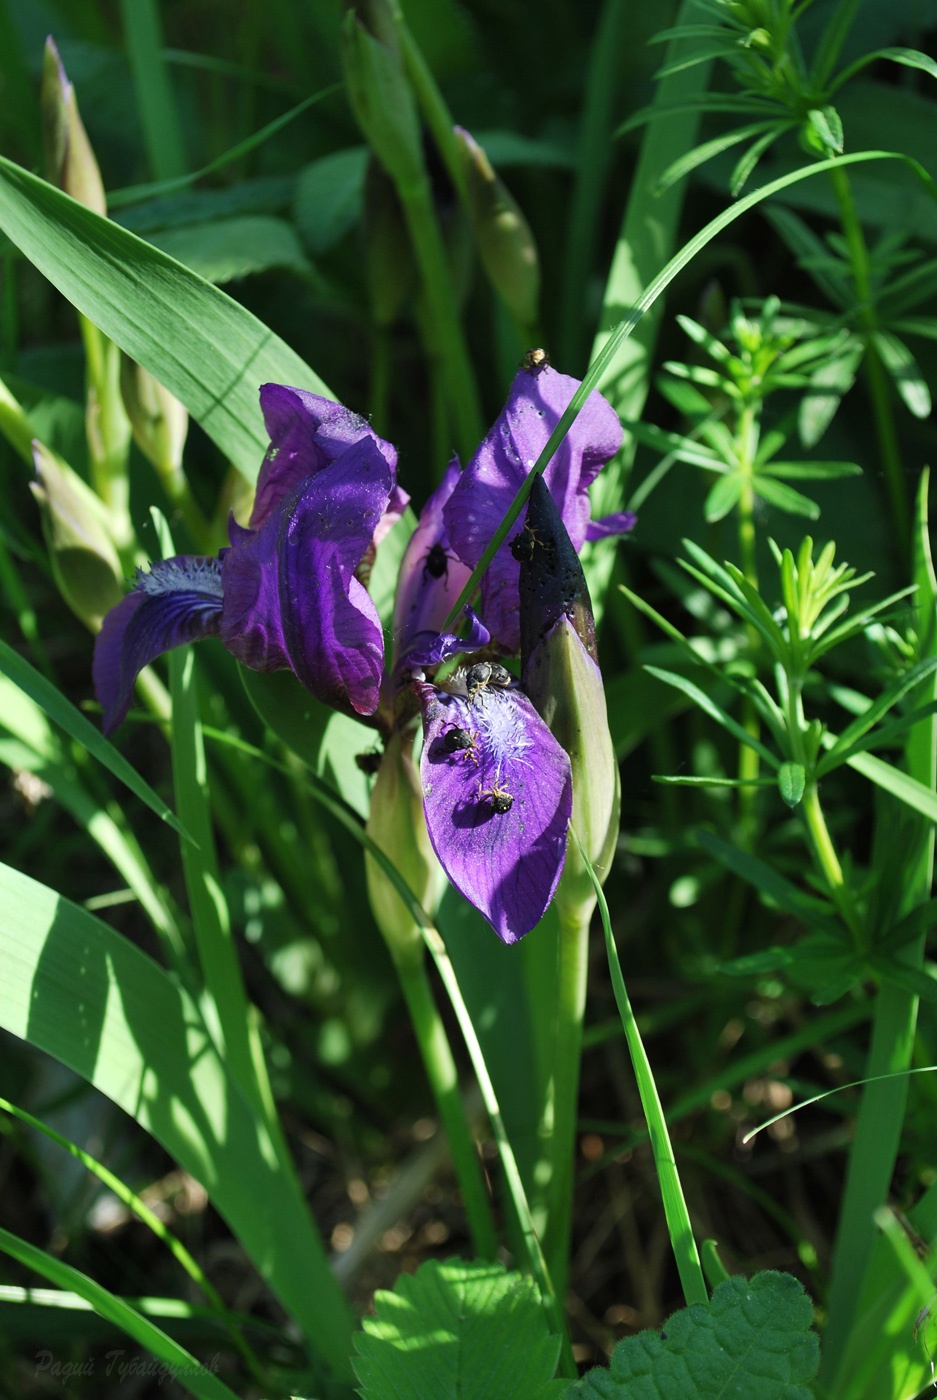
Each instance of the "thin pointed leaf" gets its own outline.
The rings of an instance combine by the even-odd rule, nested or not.
[[[727,868],[757,888],[773,902],[802,921],[810,928],[824,933],[840,942],[842,936],[838,924],[818,907],[819,902],[805,894],[770,865],[751,853],[725,841],[713,832],[701,828],[694,831],[695,839],[701,847]]]
[[[741,495],[742,479],[739,473],[728,473],[718,479],[707,495],[704,504],[704,517],[708,523],[714,523],[724,518],[737,504]]]
[[[833,461],[793,462],[785,461],[774,461],[759,468],[759,475],[763,474],[788,479],[805,479],[809,480],[838,479],[862,474],[862,467],[856,463]]]
[[[754,750],[773,770],[779,766],[777,757],[754,736],[750,734],[719,705],[693,682],[680,674],[652,666],[646,665],[644,669],[665,683],[683,692],[702,710],[736,738],[741,743]]]
[[[868,708],[848,725],[817,766],[817,778],[848,759],[858,740],[876,725],[878,720],[898,703],[908,691],[937,669],[937,657],[928,657],[915,665],[898,681],[884,691],[869,704]]]
[[[932,403],[929,388],[915,359],[905,343],[891,333],[880,331],[873,336],[873,340],[885,367],[892,379],[899,394],[912,414],[919,419],[929,418]]]
[[[817,519],[821,512],[817,504],[794,489],[779,481],[760,474],[755,479],[755,492],[767,503],[787,513],[802,516],[812,520]]]
[[[182,836],[190,839],[176,816],[118,751],[61,693],[56,687],[0,639],[0,671],[37,704],[52,721],[81,745],[158,816]]]

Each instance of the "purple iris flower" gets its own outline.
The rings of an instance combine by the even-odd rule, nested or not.
[[[247,666],[264,672],[290,667],[305,687],[323,701],[351,714],[370,715],[377,709],[384,657],[382,629],[378,613],[356,573],[367,560],[375,539],[402,510],[408,498],[395,486],[395,450],[376,436],[365,421],[330,401],[286,386],[265,385],[260,400],[272,443],[262,470],[250,529],[231,524],[231,544],[215,558],[174,557],[138,573],[132,592],[106,617],[95,646],[94,683],[104,711],[104,731],[110,734],[125,717],[139,671],[162,653],[184,642],[219,634],[228,649]]]
[[[520,369],[513,382],[505,406],[453,489],[442,512],[445,529],[455,554],[467,565],[474,568],[581,381],[559,373],[542,360]],[[632,529],[636,517],[625,512],[594,523],[590,521],[588,487],[621,445],[623,434],[617,414],[598,392],[592,392],[543,475],[577,552],[587,540]],[[518,613],[519,564],[506,543],[496,554],[481,582],[481,616],[506,653],[516,653],[520,644]]]
[[[407,504],[395,478],[396,452],[364,420],[332,401],[286,386],[264,385],[260,397],[271,445],[262,467],[249,528],[230,523],[230,545],[215,558],[174,557],[139,572],[132,592],[106,617],[95,648],[94,678],[109,733],[125,718],[137,676],[144,666],[175,645],[215,634],[242,663],[264,672],[289,667],[312,694],[347,713],[370,717],[385,737],[412,724],[418,706],[424,730],[421,773],[427,829],[440,863],[454,886],[479,909],[505,943],[514,943],[538,922],[553,898],[563,869],[572,804],[570,760],[513,676],[495,658],[519,650],[519,564],[508,548],[500,550],[481,585],[483,622],[468,608],[466,636],[442,632],[443,623],[514,495],[579,384],[540,362],[519,372],[500,417],[463,473],[455,459],[428,501],[403,557],[394,606],[392,666],[385,675],[382,625],[365,587],[376,546]],[[593,393],[544,476],[576,549],[589,537],[622,532],[634,523],[628,514],[590,525],[587,487],[622,442],[619,420],[604,399]],[[466,660],[437,684],[426,676],[459,656]]]

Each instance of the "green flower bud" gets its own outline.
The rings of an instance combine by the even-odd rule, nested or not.
[[[520,208],[492,167],[484,150],[467,131],[457,126],[455,132],[463,163],[474,235],[480,258],[491,283],[517,321],[524,327],[533,326],[537,319],[540,282],[539,258],[532,232]]]
[[[573,780],[572,826],[601,883],[607,878],[618,838],[620,811],[620,778],[609,728],[604,687],[596,656],[594,619],[584,574],[559,512],[541,476],[533,482],[526,520],[526,532],[532,546],[520,570],[522,680],[530,699],[569,756]],[[588,920],[597,899],[577,843],[571,838],[556,901],[561,919],[579,925]]]
[[[68,606],[92,631],[97,631],[105,614],[125,596],[123,572],[112,537],[108,512],[98,497],[62,459],[36,440],[32,444],[37,479],[30,487],[41,509],[43,531],[57,585]]]
[[[392,15],[379,0],[373,0],[368,9],[368,28],[353,10],[346,14],[342,35],[342,54],[349,99],[359,125],[375,154],[397,185],[406,188],[417,184],[425,178],[420,128],[415,101],[396,46]]]
[[[47,178],[79,202],[102,216],[106,216],[106,199],[99,168],[80,117],[73,87],[67,77],[54,42],[49,37],[45,48],[41,94],[41,104]]]
[[[412,759],[412,738],[395,733],[387,744],[371,796],[370,812],[366,828],[368,835],[387,856],[428,913],[433,913],[444,888],[445,878],[430,843],[424,816],[422,787],[419,772]],[[394,886],[372,857],[366,855],[365,861],[368,895],[375,920],[397,964],[422,958],[422,939],[419,926]]]
[[[134,439],[140,449],[156,469],[171,499],[175,499],[182,482],[182,456],[188,429],[188,414],[186,409],[153,375],[123,354],[120,366],[120,388],[124,406],[130,421]]]

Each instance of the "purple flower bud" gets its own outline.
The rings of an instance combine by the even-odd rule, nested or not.
[[[570,758],[573,783],[572,825],[600,880],[607,878],[618,835],[620,810],[620,778],[609,729],[604,688],[596,654],[594,622],[585,576],[556,506],[544,483],[538,479],[532,487],[524,533],[529,548],[520,567],[522,678],[532,702]],[[594,889],[576,844],[572,841],[556,898],[561,918],[580,926],[590,916],[595,903]]]

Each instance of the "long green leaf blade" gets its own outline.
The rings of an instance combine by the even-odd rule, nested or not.
[[[0,228],[75,307],[178,397],[232,463],[252,482],[256,477],[268,444],[259,407],[258,386],[268,381],[290,384],[331,397],[330,392],[308,365],[263,323],[225,294],[143,240],[80,205],[66,195],[7,160],[0,157]]]

